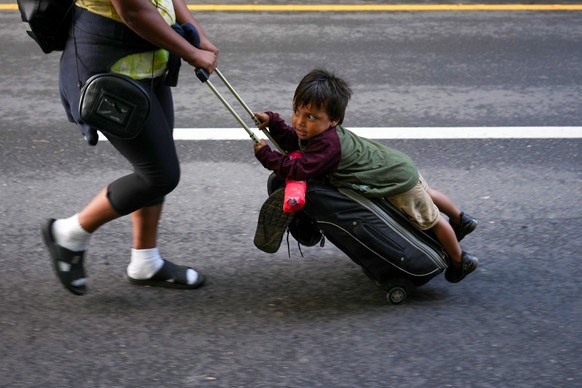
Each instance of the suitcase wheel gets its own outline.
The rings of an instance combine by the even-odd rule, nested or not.
[[[407,294],[406,288],[402,286],[393,286],[387,291],[386,295],[387,299],[390,304],[395,305],[402,303],[406,298]]]
[[[395,305],[402,303],[408,295],[413,293],[415,289],[415,286],[410,280],[402,278],[393,278],[386,282],[381,286],[386,292],[387,299],[390,304]]]

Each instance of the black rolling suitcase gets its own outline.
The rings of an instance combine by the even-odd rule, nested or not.
[[[439,243],[431,236],[413,226],[400,211],[384,199],[369,199],[350,189],[337,189],[328,185],[309,183],[306,195],[306,201],[303,211],[315,221],[326,238],[362,268],[363,272],[385,291],[389,302],[393,304],[399,304],[417,287],[426,283],[446,269],[448,265],[448,259]]]
[[[380,199],[369,199],[350,189],[339,189],[320,182],[309,181],[306,195],[306,202],[304,208],[296,214],[294,221],[290,224],[289,229],[296,240],[305,245],[314,245],[324,237],[361,267],[362,271],[386,292],[387,299],[392,304],[399,304],[418,287],[426,283],[446,269],[448,265],[448,258],[440,245],[433,236],[414,227],[403,214],[387,201]],[[268,184],[268,191],[271,192],[282,184],[282,180],[271,175]]]

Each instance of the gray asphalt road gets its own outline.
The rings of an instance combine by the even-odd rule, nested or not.
[[[479,270],[457,286],[438,276],[399,306],[389,306],[382,292],[341,252],[332,246],[303,248],[303,258],[293,241],[273,256],[256,250],[252,243],[258,210],[266,196],[265,182],[268,174],[253,158],[250,141],[178,141],[183,171],[181,184],[169,198],[161,227],[160,248],[166,259],[195,266],[208,275],[208,286],[193,292],[133,287],[123,279],[131,242],[129,218],[110,222],[93,237],[88,255],[89,294],[78,298],[66,292],[54,277],[40,239],[39,224],[45,217],[65,217],[80,209],[100,188],[129,169],[106,142],[89,148],[65,118],[57,96],[58,55],[43,56],[26,34],[16,12],[0,12],[0,90],[1,197],[0,246],[0,386],[5,387],[479,387],[579,387],[582,383],[579,357],[582,310],[579,260],[581,252],[582,140],[383,140],[411,155],[431,184],[450,194],[463,208],[482,219],[482,226],[462,244],[481,258]],[[315,66],[333,67],[353,84],[355,95],[348,112],[346,126],[580,126],[581,60],[579,12],[411,12],[344,14],[205,13],[197,16],[222,51],[220,69],[255,110],[272,109],[289,114],[293,88],[300,77]],[[236,123],[206,88],[184,70],[175,93],[178,127],[233,127]]]

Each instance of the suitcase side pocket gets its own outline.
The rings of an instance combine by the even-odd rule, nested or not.
[[[400,258],[404,259],[404,250],[403,246],[399,244],[391,238],[387,238],[387,236],[376,228],[372,224],[360,221],[354,221],[353,234],[361,241],[364,241],[367,248],[375,253],[380,257]]]

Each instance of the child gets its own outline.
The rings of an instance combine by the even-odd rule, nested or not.
[[[478,221],[460,210],[446,195],[428,186],[409,157],[403,153],[374,141],[359,137],[341,126],[352,91],[347,83],[326,70],[317,69],[312,71],[303,78],[296,89],[293,100],[292,126],[288,126],[276,112],[254,113],[261,123],[261,128],[268,126],[275,141],[287,152],[298,150],[302,151],[302,159],[292,159],[270,148],[264,140],[254,146],[255,155],[264,167],[275,172],[280,177],[299,181],[325,176],[332,185],[354,189],[368,197],[384,197],[404,213],[421,230],[432,230],[451,259],[451,264],[445,273],[445,279],[456,284],[477,268],[478,258],[462,250],[458,242],[477,227]],[[449,217],[449,223],[442,218],[441,211]]]

